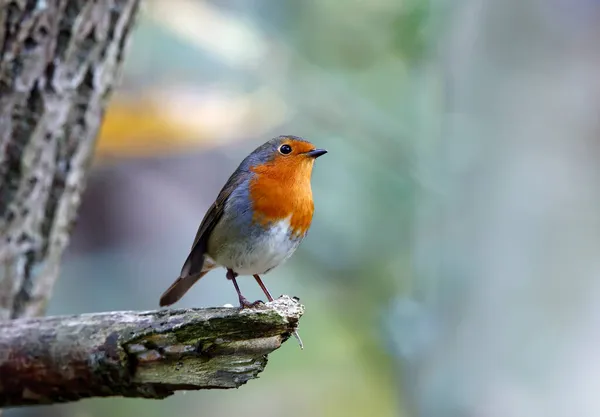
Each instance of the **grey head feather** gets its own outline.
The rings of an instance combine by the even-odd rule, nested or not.
[[[283,141],[288,140],[300,141],[301,142],[310,143],[309,141],[300,137],[291,135],[281,135],[266,142],[258,147],[240,163],[239,169],[248,172],[252,166],[263,164],[272,160],[275,156],[279,147]]]

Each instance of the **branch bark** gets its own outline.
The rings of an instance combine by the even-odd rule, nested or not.
[[[296,328],[305,308],[296,301],[284,295],[263,307],[250,309],[222,308],[99,313],[73,316],[19,319],[0,323],[0,407],[8,407],[77,401],[84,398],[117,396],[161,399],[170,395],[177,390],[193,390],[213,388],[236,388],[257,376],[267,364],[267,354],[279,348]]]
[[[125,45],[133,24],[139,0],[48,0],[44,1],[0,0],[0,320],[21,317],[31,317],[43,314],[57,276],[62,253],[66,246],[76,215],[107,99],[114,86],[123,61]]]

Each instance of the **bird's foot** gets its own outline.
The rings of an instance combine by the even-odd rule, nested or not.
[[[262,300],[258,300],[252,303],[249,302],[246,298],[242,296],[242,297],[239,298],[240,305],[240,309],[248,308],[252,308],[264,305],[264,303]]]

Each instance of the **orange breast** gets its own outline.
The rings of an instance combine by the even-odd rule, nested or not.
[[[255,178],[251,181],[249,189],[254,211],[253,220],[258,223],[265,225],[271,222],[282,220],[291,216],[290,223],[293,233],[297,236],[304,235],[307,231],[311,224],[314,210],[310,180],[311,176],[313,161],[307,158],[295,158],[285,159],[281,158],[269,163],[250,168],[256,174]]]

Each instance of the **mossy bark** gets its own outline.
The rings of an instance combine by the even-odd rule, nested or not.
[[[236,388],[258,375],[267,364],[267,354],[279,348],[296,328],[304,309],[296,300],[283,296],[273,302],[253,309],[220,308],[177,310],[163,310],[147,312],[113,312],[57,317],[19,319],[0,323],[0,407],[8,407],[66,402],[92,397],[122,396],[160,399],[170,395],[177,390],[192,390],[216,388]]]

